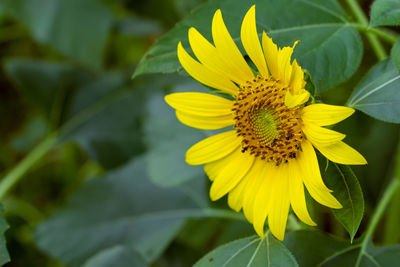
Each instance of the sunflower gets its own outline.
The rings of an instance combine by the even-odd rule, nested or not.
[[[278,240],[283,240],[290,206],[300,220],[309,225],[316,225],[310,216],[306,205],[304,185],[312,198],[321,204],[338,210],[342,207],[322,180],[314,147],[332,162],[351,165],[367,163],[363,156],[342,141],[346,135],[323,127],[342,121],[354,112],[353,108],[324,104],[305,105],[311,95],[305,88],[304,73],[295,59],[291,62],[291,56],[297,42],[291,47],[278,48],[264,31],[261,44],[256,27],[254,4],[245,15],[241,28],[241,41],[248,56],[254,64],[258,72],[251,69],[235,44],[224,23],[220,9],[215,12],[212,23],[213,45],[193,27],[189,29],[188,39],[197,61],[187,53],[180,42],[177,47],[178,58],[183,67],[192,77],[205,85],[216,89],[231,96],[224,97],[213,94],[194,92],[174,93],[166,96],[165,101],[176,110],[176,116],[183,124],[200,129],[212,130],[233,126],[233,128],[205,139],[192,146],[186,153],[186,163],[193,165],[204,165],[204,169],[211,181],[210,198],[214,201],[228,194],[228,203],[231,208],[238,212],[242,209],[248,221],[253,224],[255,230],[260,237],[264,238],[264,225],[267,218],[270,231]]]

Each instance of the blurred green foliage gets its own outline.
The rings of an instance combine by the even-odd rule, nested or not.
[[[58,135],[56,142],[1,201],[9,228],[5,234],[11,261],[4,266],[10,267],[83,266],[87,267],[130,266],[190,266],[200,259],[197,266],[209,264],[217,250],[229,257],[236,249],[256,240],[252,228],[241,215],[227,209],[226,199],[211,204],[208,199],[208,182],[201,167],[188,166],[183,160],[187,147],[214,132],[195,130],[180,124],[163,100],[165,93],[176,91],[203,91],[207,89],[184,75],[175,74],[180,67],[176,57],[176,44],[180,39],[186,44],[188,26],[195,26],[209,38],[211,18],[216,8],[222,7],[228,24],[233,25],[232,35],[238,37],[239,22],[235,15],[244,13],[251,1],[218,1],[188,0],[5,0],[0,3],[0,54],[2,66],[0,78],[0,172],[3,177],[39,144],[54,134]],[[317,13],[303,1],[294,6],[294,1],[258,0],[262,22],[281,46],[303,38],[296,52],[301,63],[309,70],[317,91],[316,100],[334,104],[349,104],[378,119],[399,123],[399,80],[385,84],[399,75],[399,44],[392,49],[392,59],[378,63],[372,47],[358,31],[344,1],[325,1],[326,7]],[[265,242],[257,241],[249,245],[239,259],[247,264],[250,259],[261,262],[273,254],[283,258],[278,261],[308,266],[324,262],[333,267],[339,261],[353,265],[358,254],[364,262],[372,257],[383,266],[398,258],[400,237],[396,227],[400,222],[399,216],[390,216],[400,207],[400,197],[395,197],[391,203],[389,215],[379,224],[373,243],[387,246],[379,249],[371,245],[362,255],[358,239],[364,230],[385,187],[393,176],[399,132],[398,125],[379,121],[359,112],[335,128],[347,134],[346,141],[364,154],[370,164],[366,167],[354,167],[360,186],[351,170],[345,169],[346,175],[337,187],[334,180],[327,180],[336,188],[351,187],[351,195],[341,193],[342,202],[357,205],[343,211],[356,216],[350,222],[347,215],[335,214],[337,221],[329,210],[311,202],[311,212],[321,230],[337,236],[338,240],[316,231],[308,231],[306,226],[294,224],[300,231],[290,232],[283,245],[270,237]],[[400,16],[396,12],[387,20],[380,19],[379,13],[394,1],[379,0],[373,13],[375,25],[392,25]],[[7,228],[6,221],[0,215],[0,264],[7,261],[2,234]],[[374,104],[389,100],[395,101],[389,111]],[[302,28],[288,35],[286,29],[300,25],[311,27],[313,32]],[[350,253],[331,260],[331,255],[342,250]],[[362,1],[364,10],[368,12],[372,1]],[[132,73],[155,73],[131,78]],[[345,228],[356,240],[352,246]],[[361,188],[365,198],[365,218],[361,221],[364,210]],[[335,167],[332,163],[325,172],[332,173]],[[258,244],[263,254],[253,253]],[[296,11],[296,15],[284,12],[289,8]],[[376,87],[387,94],[376,94]],[[312,257],[302,257],[312,250]],[[390,43],[383,46],[390,52]],[[168,31],[154,46],[155,41]],[[391,29],[395,35],[398,28]],[[214,251],[210,250],[227,243]],[[368,75],[360,82],[370,68]]]

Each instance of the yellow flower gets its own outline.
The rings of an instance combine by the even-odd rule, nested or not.
[[[291,64],[291,56],[296,43],[291,47],[278,48],[264,31],[261,44],[257,33],[255,17],[255,6],[252,6],[243,19],[241,30],[241,39],[244,49],[258,70],[258,74],[254,74],[232,39],[224,23],[220,9],[216,11],[212,23],[212,35],[214,46],[209,42],[194,28],[190,28],[188,33],[190,45],[198,61],[192,58],[179,42],[177,50],[179,60],[184,68],[193,78],[206,85],[230,94],[234,100],[211,94],[190,92],[169,94],[165,98],[166,102],[175,109],[177,118],[186,125],[201,129],[218,129],[233,125],[234,130],[228,130],[205,139],[191,147],[186,154],[186,162],[192,165],[200,165],[205,164],[204,169],[212,182],[210,196],[212,200],[216,200],[228,194],[228,205],[238,213],[242,208],[246,217],[260,237],[264,238],[264,225],[267,218],[270,231],[278,240],[283,240],[290,206],[299,219],[309,225],[315,225],[308,212],[305,199],[304,184],[312,197],[319,203],[328,207],[338,209],[342,207],[322,181],[314,146],[330,161],[342,164],[366,164],[364,157],[342,141],[346,135],[323,127],[342,121],[354,112],[353,108],[323,104],[303,105],[309,100],[309,93],[305,89],[304,73],[295,59]]]

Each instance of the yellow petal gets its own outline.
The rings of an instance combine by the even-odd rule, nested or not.
[[[302,113],[302,117],[303,121],[311,122],[316,124],[320,126],[325,126],[334,124],[339,122],[345,119],[354,113],[354,109],[348,107],[332,105],[324,104],[313,104],[303,108]]]
[[[256,66],[260,74],[264,77],[268,77],[268,70],[263,52],[261,46],[256,27],[255,5],[253,5],[246,14],[243,20],[241,28],[241,38],[243,46],[247,53],[247,54]]]
[[[310,194],[315,200],[321,204],[331,208],[341,208],[341,205],[330,192],[332,192],[325,185],[321,177],[321,176],[317,159],[314,149],[309,141],[304,141],[302,144],[302,152],[297,155],[296,161],[298,165],[301,172],[300,174],[307,189]]]
[[[268,216],[268,222],[269,228],[272,234],[278,239],[282,241],[284,238],[285,231],[290,204],[289,187],[289,170],[287,164],[281,164],[278,168],[278,178],[275,183],[273,195],[271,198],[271,204]]]
[[[217,176],[221,173],[221,171],[228,162],[230,162],[230,155],[232,155],[233,154],[235,150],[234,151],[230,153],[224,157],[218,160],[204,164],[204,170],[207,175],[211,181],[214,181]],[[237,148],[240,149],[240,148],[241,147]]]
[[[272,76],[277,78],[281,75],[280,74],[278,67],[278,50],[277,46],[268,35],[264,32],[263,31],[262,40],[262,44],[265,56],[265,58],[267,62],[269,70]]]
[[[220,129],[234,124],[234,120],[232,115],[210,116],[199,116],[179,111],[176,111],[176,115],[178,119],[178,120],[184,124],[194,128],[206,130],[211,130]]]
[[[238,90],[237,86],[228,79],[220,75],[206,66],[201,64],[192,58],[185,50],[180,41],[178,45],[177,52],[178,58],[183,67],[193,78],[206,85],[223,91],[228,93],[232,95],[237,95]]]
[[[291,59],[292,54],[295,47],[299,41],[296,41],[293,46],[294,47],[285,47],[280,50],[279,49],[278,58],[278,68],[280,72],[281,73],[280,78],[285,84],[290,85],[291,81],[292,68]]]
[[[274,197],[275,181],[281,177],[278,177],[277,168],[274,164],[266,163],[265,168],[265,174],[262,183],[258,192],[255,198],[254,207],[254,217],[253,222],[254,228],[257,233],[261,238],[265,238],[264,231],[264,227],[267,216],[270,209],[272,200],[271,198]]]
[[[231,72],[240,80],[239,84],[242,84],[249,80],[252,80],[254,76],[250,68],[244,59],[242,55],[234,42],[225,25],[222,16],[221,11],[219,8],[215,13],[213,18],[212,25],[212,34],[214,43],[217,50],[221,57],[225,62]]]
[[[287,90],[285,97],[285,105],[290,108],[303,104],[308,101],[310,94],[309,92],[303,89],[303,90],[299,91],[302,93],[296,94],[292,94],[289,89],[288,92]]]
[[[231,69],[230,64],[227,64],[225,60],[221,57],[221,53],[206,39],[193,27],[189,29],[189,42],[192,49],[195,55],[201,63],[220,75],[225,78],[233,81],[240,84],[244,81]]]
[[[303,124],[302,130],[306,136],[309,141],[315,146],[318,145],[325,146],[333,144],[344,139],[345,135],[341,133],[325,128],[319,126],[313,123],[309,123],[307,122]]]
[[[243,209],[245,216],[249,222],[253,223],[253,218],[254,206],[255,198],[262,182],[264,178],[265,168],[264,168],[266,164],[265,160],[263,160],[256,158],[252,167],[244,178],[249,180],[247,185],[244,190],[243,203]]]
[[[294,94],[298,94],[304,87],[306,83],[304,80],[304,73],[300,66],[298,64],[296,60],[297,59],[294,59],[292,65],[292,71],[290,80],[290,84],[291,92]]]
[[[294,212],[300,220],[307,224],[311,226],[315,226],[316,224],[311,218],[306,205],[305,194],[304,189],[303,180],[300,175],[301,175],[301,171],[298,166],[297,160],[292,160],[288,162],[289,166],[289,190],[290,202]]]
[[[165,96],[165,101],[173,108],[182,112],[199,116],[208,116],[212,117],[215,116],[228,115],[232,114],[232,108],[234,102],[225,98],[210,94],[205,93],[193,92],[187,92],[183,93],[175,93]]]
[[[232,130],[211,136],[197,143],[190,148],[186,153],[186,163],[193,165],[199,165],[217,160],[222,158],[233,151],[235,149],[239,147],[241,139],[237,137],[235,130]]]
[[[228,204],[231,208],[237,212],[239,212],[241,209],[243,205],[243,199],[245,191],[245,189],[248,183],[249,179],[248,180],[245,176],[234,189],[229,193],[228,198]]]
[[[362,165],[367,164],[367,162],[365,158],[358,152],[354,149],[348,145],[341,141],[338,142],[327,146],[317,145],[314,146],[327,158],[332,161],[340,164],[349,165]]]
[[[222,197],[234,188],[247,173],[250,168],[251,168],[254,161],[254,156],[241,152],[241,147],[240,147],[230,155],[224,161],[225,165],[221,169],[220,173],[218,175],[214,180],[210,189],[210,198],[214,201]]]

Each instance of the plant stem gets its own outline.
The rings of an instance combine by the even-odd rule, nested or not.
[[[363,11],[356,0],[346,0],[347,3],[353,14],[358,22],[365,27],[368,28],[369,23],[367,18]],[[366,32],[366,36],[371,45],[371,46],[375,53],[377,57],[380,61],[386,58],[387,54],[384,48],[377,37],[371,32]]]
[[[360,266],[363,254],[364,255],[365,254],[368,243],[371,241],[373,233],[385,210],[388,204],[396,191],[399,187],[400,183],[400,179],[397,177],[393,179],[386,189],[381,199],[378,204],[372,217],[367,228],[363,241],[362,240],[360,251],[355,265],[356,267]]]
[[[367,33],[371,33],[384,40],[391,44],[394,44],[400,36],[399,36],[393,32],[388,31],[377,28],[373,28],[367,27],[366,26],[359,23],[352,23],[351,25],[355,26],[358,30]]]
[[[387,217],[385,221],[384,234],[384,244],[395,244],[400,237],[400,234],[398,230],[398,226],[400,222],[400,215],[398,211],[400,210],[400,186],[395,192],[388,209],[388,213]],[[400,183],[400,140],[398,143],[397,152],[395,160],[395,177]]]
[[[57,140],[56,134],[51,134],[46,138],[39,144],[19,163],[0,181],[0,201],[4,197],[9,190],[23,177],[25,173],[53,147]]]

